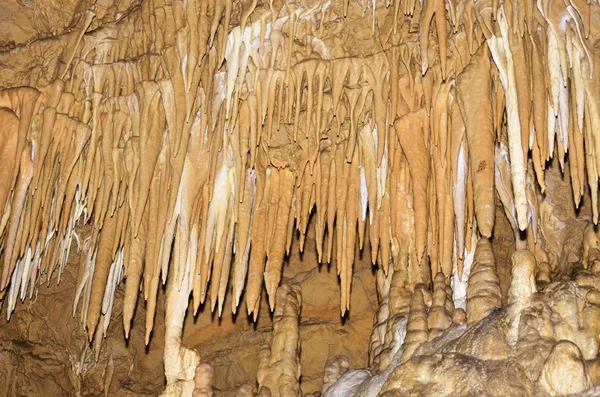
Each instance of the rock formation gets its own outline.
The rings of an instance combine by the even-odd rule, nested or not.
[[[0,333],[0,385],[9,394],[89,394],[240,395],[300,396],[308,392],[326,395],[553,395],[586,392],[598,384],[598,352],[600,329],[600,236],[598,229],[600,146],[600,4],[595,0],[390,0],[386,1],[312,0],[50,0],[26,1],[6,0],[0,20],[0,305],[5,330]],[[162,378],[141,354],[143,350],[162,366]],[[44,371],[56,381],[42,382]]]
[[[449,298],[447,294],[444,275],[440,272],[434,278],[432,302],[431,310],[429,310],[427,319],[429,331],[429,341],[444,332],[452,323],[452,314],[454,310],[454,306],[453,301]]]
[[[492,310],[501,306],[501,295],[500,284],[496,268],[495,259],[490,242],[485,238],[481,238],[477,244],[472,266],[468,280],[466,313],[467,315],[467,323],[471,325],[478,322],[489,314]]]
[[[300,287],[283,284],[277,289],[277,309],[274,314],[273,331],[271,343],[262,347],[260,355],[260,362],[257,375],[259,390],[259,396],[301,396],[299,384],[301,369],[298,359],[300,347],[298,324],[302,298]]]

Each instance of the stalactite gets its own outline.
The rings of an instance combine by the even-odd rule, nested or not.
[[[459,76],[457,84],[459,93],[458,98],[466,128],[466,135],[469,148],[470,164],[473,177],[475,200],[475,209],[478,227],[484,237],[491,237],[494,220],[494,136],[492,125],[490,59],[487,51],[487,47],[482,45],[472,58],[470,63]]]
[[[299,186],[296,216],[288,220],[305,230],[308,212],[316,204],[320,241],[326,225],[330,242],[333,223],[338,218],[338,246],[347,253],[338,258],[346,298],[341,303],[346,311],[356,221],[362,245],[364,215],[368,211],[373,258],[386,269],[390,244],[398,227],[390,219],[404,201],[391,193],[399,181],[393,168],[394,136],[390,134],[392,123],[411,174],[412,188],[402,194],[412,196],[415,213],[413,254],[419,263],[426,254],[448,274],[453,234],[458,238],[458,259],[462,259],[464,245],[473,229],[470,214],[475,212],[479,232],[489,238],[494,220],[490,164],[500,165],[488,155],[494,129],[498,138],[505,105],[508,123],[507,173],[503,173],[503,204],[514,203],[514,224],[523,230],[532,216],[523,195],[525,160],[530,148],[542,190],[544,161],[553,155],[554,146],[573,154],[570,163],[575,200],[582,195],[584,162],[591,182],[596,172],[594,127],[597,113],[593,84],[594,60],[577,15],[582,9],[569,8],[567,22],[571,33],[566,40],[556,27],[563,6],[541,7],[541,16],[512,19],[513,12],[502,5],[465,5],[463,18],[434,1],[428,1],[415,13],[414,5],[402,5],[403,13],[420,20],[418,47],[408,42],[362,58],[327,60],[322,48],[318,57],[287,65],[284,58],[292,49],[280,32],[297,30],[297,23],[315,18],[313,12],[287,6],[280,15],[246,21],[259,9],[253,2],[243,10],[240,25],[229,30],[231,3],[201,4],[199,17],[190,6],[174,15],[176,6],[168,6],[154,22],[140,20],[161,56],[142,55],[143,63],[128,62],[126,54],[140,54],[139,44],[110,53],[110,44],[86,32],[94,13],[87,13],[61,60],[58,77],[47,87],[2,90],[7,137],[4,151],[17,153],[13,163],[2,163],[5,170],[16,169],[30,130],[42,127],[41,139],[30,136],[37,148],[33,156],[33,189],[42,190],[29,205],[37,216],[31,216],[29,235],[36,239],[53,236],[56,226],[64,235],[80,214],[102,228],[108,210],[111,215],[126,196],[131,215],[131,237],[136,240],[148,202],[161,209],[154,218],[161,238],[142,264],[144,295],[152,300],[151,280],[167,278],[173,240],[185,245],[193,228],[200,237],[198,263],[201,270],[199,297],[204,296],[213,266],[229,268],[220,249],[226,234],[225,249],[247,252],[250,264],[250,312],[256,305],[257,282],[262,276],[265,256],[273,263],[270,245],[235,243],[223,219],[228,207],[227,191],[240,198],[255,189],[254,176],[257,152],[276,145],[273,135],[283,136],[293,123],[293,137],[301,147],[289,163]],[[188,217],[199,188],[179,189],[191,158],[211,164],[198,227],[190,225]],[[65,140],[75,129],[62,123],[63,116],[75,116],[78,108],[86,114],[78,120],[89,125],[91,136],[81,135],[77,151],[65,153],[55,145],[51,132],[58,129]],[[237,238],[252,237],[262,204],[241,199],[240,216],[231,217]],[[335,130],[334,115],[341,130],[334,139],[339,164],[333,165],[317,141],[318,134]],[[244,255],[236,255],[236,265],[232,267],[237,308],[246,273]],[[411,58],[421,65],[422,76],[410,75],[407,92],[399,82],[395,58],[412,74]],[[461,47],[465,36],[455,33],[460,23],[483,33],[484,39],[465,34],[468,52],[452,55],[447,45]],[[440,63],[432,54],[429,25],[435,18]],[[6,202],[17,174],[7,171],[0,204]],[[217,277],[216,300],[221,302],[228,272],[217,270]],[[185,203],[185,227],[177,227],[173,215],[177,203]],[[355,174],[360,180],[361,217],[354,216]],[[157,188],[165,209],[151,194],[151,182],[158,171],[162,180]],[[73,215],[66,200],[81,182],[81,192]],[[451,157],[452,200],[444,199],[448,182],[446,156]],[[63,181],[56,193],[44,181],[55,171]],[[21,238],[15,263],[36,242]],[[422,139],[409,139],[404,135],[419,123]],[[430,210],[438,213],[439,221],[429,229],[425,220]],[[3,217],[2,230],[9,230],[19,216]],[[278,209],[273,204],[263,218],[267,226]],[[120,140],[126,141],[127,166],[122,164]],[[279,278],[272,274],[267,289],[272,296]],[[5,288],[13,265],[6,263],[2,284]],[[57,252],[53,243],[40,246],[40,259],[46,250]],[[522,37],[525,19],[532,34],[528,40]],[[168,164],[168,169],[157,167],[162,152]],[[487,99],[473,109],[471,96]],[[260,51],[271,51],[269,60],[257,56]],[[131,37],[136,34],[118,27],[113,29]],[[67,166],[53,166],[58,155]],[[435,186],[427,189],[429,175],[435,178]],[[324,95],[328,80],[331,84],[331,96]],[[398,121],[389,120],[387,104]],[[57,204],[55,209],[43,204],[47,199]],[[562,87],[547,76],[562,78]],[[157,241],[153,230],[144,239]],[[425,237],[435,230],[436,237],[428,242]],[[269,201],[278,189],[269,187]],[[326,259],[330,260],[332,244],[328,244]],[[450,23],[454,30],[449,36],[445,24]],[[10,111],[25,117],[10,119]],[[150,5],[144,5],[144,12],[154,13]],[[261,50],[268,39],[274,46]],[[304,109],[294,103],[299,100],[308,106]],[[234,130],[231,140],[222,134]],[[270,149],[264,161],[273,161]],[[92,47],[98,48],[93,58],[89,56]],[[74,166],[79,172],[68,178]],[[53,227],[42,220],[52,218]],[[590,184],[595,201],[595,183]],[[111,124],[116,132],[105,132]],[[139,272],[138,261],[131,271]],[[210,159],[202,160],[198,150]]]
[[[427,189],[429,174],[429,163],[427,149],[423,135],[426,135],[423,128],[425,114],[423,110],[412,113],[399,119],[394,127],[409,164],[414,194],[415,222],[415,236],[418,262],[420,262],[425,252],[425,240],[427,232]],[[412,125],[417,127],[416,137],[408,135]]]
[[[160,4],[146,0],[109,24],[98,9],[82,10],[58,48],[43,84],[17,74],[2,81],[11,86],[0,89],[0,188],[1,302],[5,300],[9,319],[18,299],[32,298],[43,280],[60,279],[80,227],[90,225],[78,271],[73,314],[79,310],[90,340],[99,348],[110,321],[115,294],[121,281],[125,280],[123,327],[128,337],[141,289],[146,305],[146,342],[152,333],[160,284],[168,284],[169,314],[176,305],[178,323],[189,293],[193,295],[194,313],[207,299],[220,316],[231,284],[233,313],[237,311],[244,294],[248,313],[258,318],[263,282],[271,310],[278,314],[278,288],[296,229],[303,251],[310,217],[315,218],[318,262],[335,262],[340,280],[340,312],[343,317],[349,310],[356,248],[370,242],[371,261],[381,269],[380,310],[372,340],[371,360],[382,353],[381,366],[396,354],[400,320],[409,316],[404,357],[409,357],[420,342],[434,338],[452,323],[462,323],[466,307],[467,324],[473,325],[501,304],[500,287],[490,242],[496,222],[496,191],[519,245],[513,259],[513,276],[508,300],[512,310],[510,340],[514,343],[519,311],[537,289],[550,284],[556,268],[543,260],[536,266],[538,240],[546,240],[538,225],[543,218],[537,197],[552,186],[544,179],[551,160],[568,169],[574,206],[580,208],[589,189],[593,223],[598,221],[597,197],[600,142],[600,60],[596,50],[598,5],[541,0],[502,2],[395,1],[382,4],[372,0],[371,32],[380,32],[380,50],[341,56],[339,45],[322,36],[332,8],[328,1],[307,5],[201,0]],[[588,270],[596,269],[599,238],[591,225],[585,233],[582,263]],[[433,305],[427,318],[424,309],[433,276]],[[353,18],[355,5],[345,0],[342,13]],[[181,324],[169,324],[176,344]]]

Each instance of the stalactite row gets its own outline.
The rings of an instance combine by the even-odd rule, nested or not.
[[[179,290],[191,291],[195,312],[204,301],[221,314],[229,287],[234,313],[244,295],[248,313],[257,316],[264,281],[272,311],[285,257],[296,234],[302,251],[311,214],[316,226],[316,246],[320,262],[335,263],[341,282],[341,314],[349,309],[355,247],[370,243],[372,262],[402,278],[407,291],[430,283],[433,275],[462,276],[465,258],[476,236],[491,237],[494,221],[496,189],[516,232],[530,227],[536,239],[538,214],[534,178],[543,192],[545,162],[554,157],[571,172],[574,199],[578,205],[587,182],[591,189],[595,223],[598,218],[597,191],[600,118],[600,58],[593,50],[600,33],[590,21],[600,13],[596,2],[516,1],[415,2],[396,0],[386,16],[382,4],[373,1],[373,32],[378,32],[383,51],[346,58],[332,58],[321,36],[324,24],[336,18],[337,9],[319,1],[311,9],[294,2],[243,5],[239,13],[233,13],[233,0],[164,1],[146,0],[135,11],[114,23],[87,33],[94,13],[83,14],[57,66],[54,82],[45,88],[17,87],[0,91],[1,154],[0,187],[2,262],[0,289],[9,317],[17,300],[33,295],[42,278],[62,273],[74,239],[84,258],[79,267],[74,313],[79,309],[90,338],[106,333],[116,289],[125,278],[124,331],[128,335],[140,289],[147,303],[146,340],[150,339],[159,285],[172,276]],[[439,279],[434,290],[436,313],[447,306]],[[449,324],[448,313],[429,319],[433,330]],[[414,294],[410,310],[423,306],[419,294]],[[407,340],[429,337],[408,333]],[[345,2],[344,15],[354,7]]]

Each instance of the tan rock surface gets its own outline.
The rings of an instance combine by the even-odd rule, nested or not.
[[[559,341],[553,348],[545,362],[539,380],[540,388],[552,395],[564,395],[582,392],[590,387],[590,381],[585,362],[577,346],[571,342],[565,341]]]
[[[0,385],[11,395],[239,395],[326,395],[537,395],[582,392],[596,383],[600,331],[600,275],[598,179],[600,172],[600,6],[597,1],[395,0],[384,1],[206,0],[5,0],[0,9],[0,308],[7,321],[0,330]],[[59,287],[44,287],[60,278]]]

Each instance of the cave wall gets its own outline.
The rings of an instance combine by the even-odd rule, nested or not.
[[[111,395],[126,396],[159,395],[164,389],[164,370],[162,357],[164,346],[164,304],[159,304],[157,326],[150,345],[145,346],[143,331],[144,308],[141,304],[134,321],[136,325],[129,339],[125,340],[121,324],[115,322],[109,327],[106,339],[100,339],[101,349],[96,349],[88,341],[79,317],[73,316],[73,297],[76,280],[77,265],[81,255],[74,246],[69,260],[70,266],[65,267],[59,281],[55,278],[40,286],[34,299],[20,304],[10,320],[3,316],[0,321],[0,389],[5,396],[96,396]],[[122,314],[123,288],[116,293],[115,314]]]

